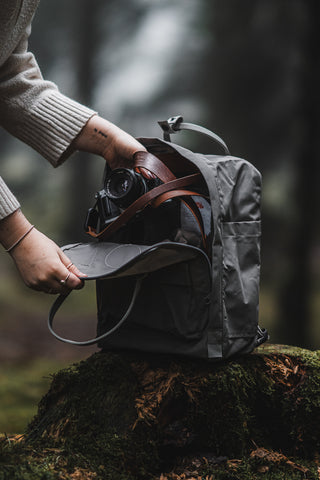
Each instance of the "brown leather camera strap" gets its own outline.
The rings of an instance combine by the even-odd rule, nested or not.
[[[153,200],[164,193],[198,183],[201,178],[201,173],[191,175],[173,180],[163,184],[150,190],[140,197],[125,210],[109,225],[105,229],[98,233],[91,227],[88,228],[88,233],[95,238],[106,238],[117,231],[139,212],[151,204]]]
[[[198,224],[202,238],[202,240],[205,250],[207,250],[207,243],[202,216],[196,203],[192,198],[186,198],[188,197],[199,196],[203,197],[203,195],[198,192],[193,192],[195,191],[177,189],[177,190],[167,192],[163,194],[158,197],[152,202],[152,206],[156,208],[169,199],[178,198],[182,201],[191,212],[195,218]]]
[[[182,189],[178,189],[176,190],[167,192],[162,194],[155,199],[151,204],[154,208],[158,208],[161,204],[170,199],[178,197],[191,196],[203,196],[198,192]]]
[[[166,183],[170,181],[175,179],[177,177],[173,173],[159,158],[148,152],[143,151],[139,151],[134,154],[133,158],[134,162],[134,167],[138,168],[142,167],[148,170],[157,176],[162,182]]]
[[[199,182],[202,179],[200,173],[186,176],[178,179],[174,174],[159,158],[148,152],[144,151],[138,151],[133,155],[134,167],[136,169],[144,168],[158,177],[164,184],[147,192],[130,205],[115,221],[97,234],[92,227],[88,227],[88,233],[93,237],[106,239],[129,221],[137,213],[151,204],[155,207],[172,198],[180,198],[189,209],[194,216],[199,226],[205,250],[207,248],[206,237],[202,217],[196,203],[190,196],[203,196],[198,193],[187,190],[181,190],[182,188]]]
[[[180,198],[189,209],[194,216],[199,226],[205,250],[207,246],[206,238],[202,216],[196,203],[192,198],[187,198],[185,197],[198,196],[204,196],[196,192],[191,192],[187,190],[177,190],[164,193],[152,202],[152,206],[156,208],[157,207],[166,201],[173,198]],[[143,151],[138,151],[133,156],[135,168],[144,168],[155,174],[159,179],[165,183],[176,178],[176,177],[173,173],[160,159],[149,152]]]

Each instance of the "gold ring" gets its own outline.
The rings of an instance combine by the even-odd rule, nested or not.
[[[64,280],[60,280],[60,284],[63,285],[65,285],[67,281],[71,274],[71,272],[69,271],[65,279]]]
[[[72,261],[71,263],[70,263],[65,267],[68,269],[73,265]]]

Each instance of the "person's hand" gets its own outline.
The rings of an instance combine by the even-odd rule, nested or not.
[[[21,211],[17,211],[0,222],[0,241],[6,249],[10,248],[18,240],[29,230],[31,230],[17,244],[10,252],[10,253],[25,284],[32,289],[54,294],[61,293],[66,293],[71,289],[78,289],[83,287],[83,281],[78,277],[85,277],[70,261],[69,259],[57,245],[43,234],[34,228],[30,229],[31,225],[24,216]]]
[[[65,293],[71,289],[82,289],[83,283],[79,276],[85,276],[71,263],[69,259],[59,247],[54,242],[37,230],[34,229],[12,250],[11,255],[14,260],[22,278],[25,284],[32,289],[52,294]]]

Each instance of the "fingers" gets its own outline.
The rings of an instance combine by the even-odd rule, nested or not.
[[[84,281],[82,280],[76,275],[69,271],[63,278],[59,277],[58,276],[45,284],[43,284],[37,289],[46,293],[53,294],[67,294],[71,290],[76,289],[78,290],[84,287]]]
[[[83,288],[84,284],[84,281],[80,278],[79,277],[83,278],[87,276],[78,269],[74,264],[70,262],[66,267],[69,271],[65,280],[59,282],[63,285],[70,288],[79,289]],[[69,285],[70,281],[70,277],[72,281],[76,280],[76,283],[71,286]]]
[[[157,177],[156,175],[147,169],[143,167],[137,167],[134,169],[144,177],[144,178],[149,179],[156,179]]]
[[[68,270],[78,277],[86,277],[87,275],[82,272],[70,261],[69,262],[66,266],[67,270]],[[63,263],[65,263],[65,259],[67,259],[69,260],[66,256],[64,260],[63,258]]]
[[[70,260],[64,253],[60,250],[59,255],[62,263],[64,267],[60,272],[59,270],[59,277],[55,278],[58,281],[59,287],[55,284],[50,293],[66,293],[73,289],[80,289],[84,286],[84,282],[80,277],[85,278],[87,275],[80,271]]]
[[[55,267],[51,263],[52,269],[51,274],[47,272],[44,278],[40,279],[38,277],[38,282],[28,286],[35,290],[42,291],[49,294],[66,294],[74,289],[80,290],[84,285],[84,281],[80,277],[84,278],[87,276],[80,271],[60,249],[58,249],[58,262],[55,262]]]
[[[87,276],[79,270],[70,260],[63,252],[62,250],[58,249],[58,259],[59,261],[54,268],[51,275],[35,287],[31,287],[41,291],[51,294],[67,294],[71,290],[76,289],[78,290],[84,287],[84,281],[81,279]]]

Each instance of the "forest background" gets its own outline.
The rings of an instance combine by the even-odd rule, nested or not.
[[[158,121],[180,113],[186,121],[200,124],[214,131],[226,141],[232,154],[249,160],[261,171],[263,178],[262,218],[263,222],[262,249],[260,324],[268,329],[273,343],[293,344],[315,349],[320,347],[320,225],[318,212],[320,171],[318,154],[319,134],[319,65],[320,5],[316,0],[69,0],[42,0],[34,20],[29,49],[35,53],[44,77],[57,83],[63,93],[97,110],[100,114],[135,136],[161,137]],[[49,335],[45,319],[54,297],[30,291],[22,284],[8,255],[1,253],[0,288],[0,432],[20,432],[34,411],[36,404],[50,380],[44,376],[73,361],[89,356],[94,350],[62,345]],[[88,207],[93,205],[95,192],[101,188],[104,159],[76,153],[63,166],[55,170],[33,150],[0,130],[1,174],[22,203],[23,210],[33,224],[60,245],[86,240],[82,228]],[[73,294],[58,325],[65,334],[83,338],[95,334],[95,298],[93,285]],[[210,141],[189,133],[175,136],[172,140],[203,153],[220,153]]]

